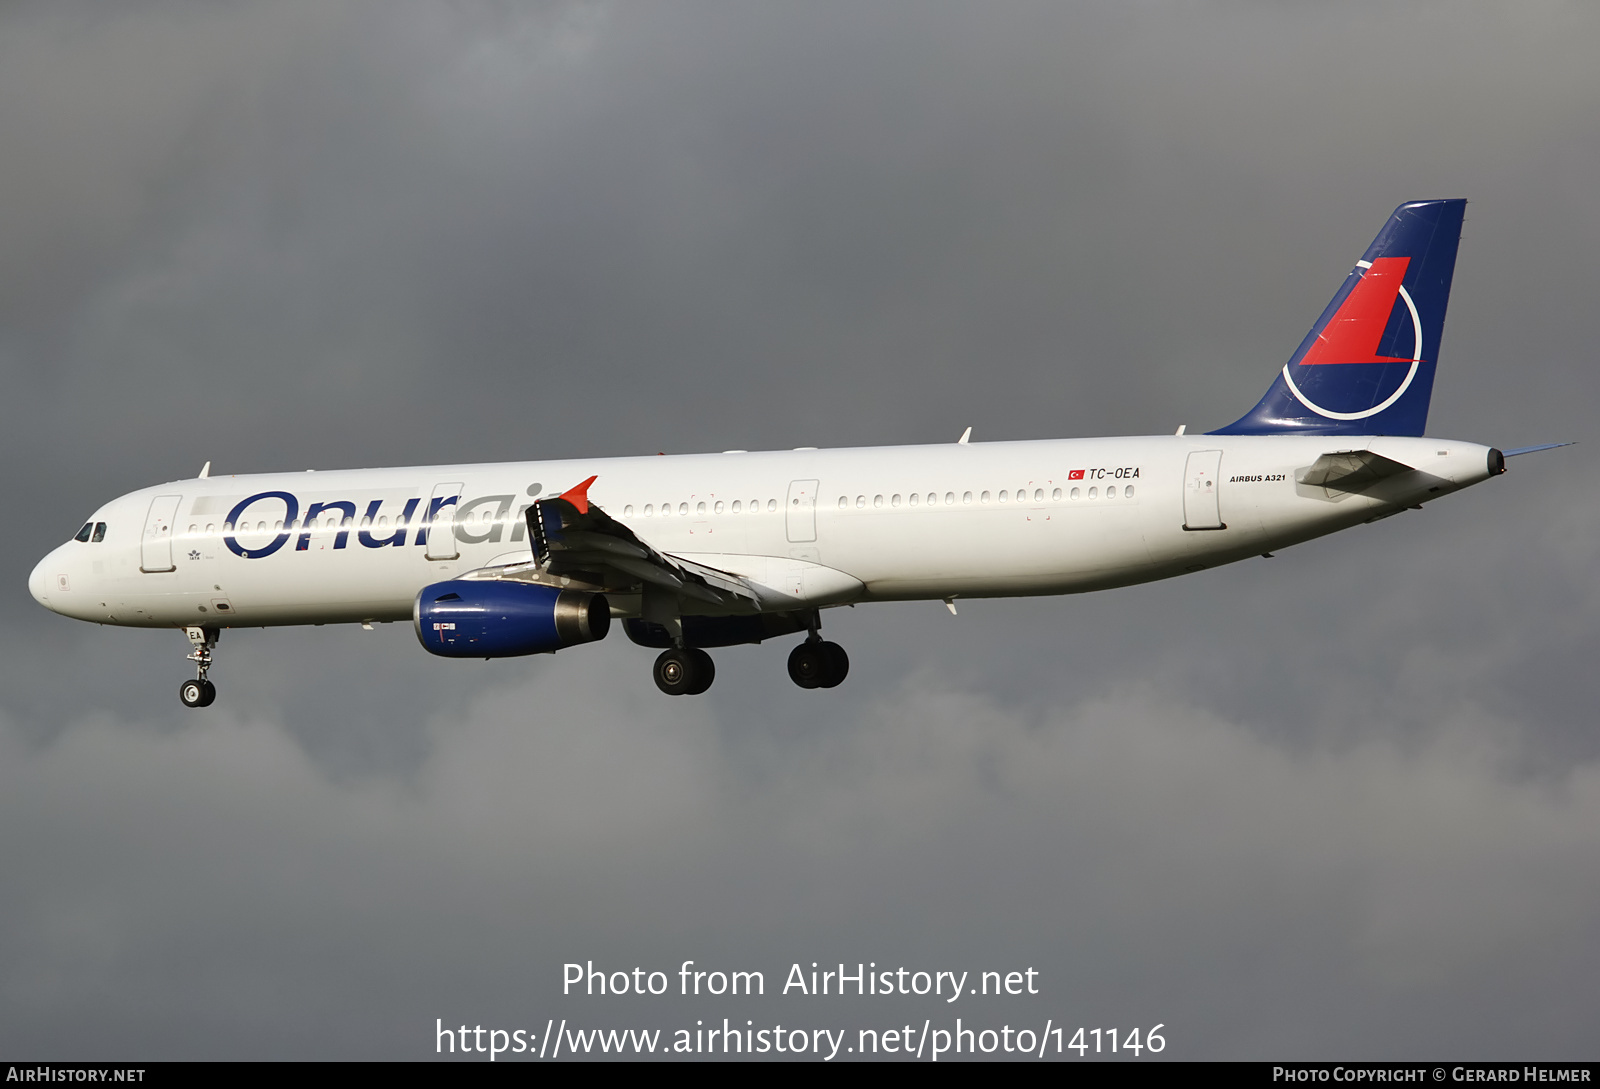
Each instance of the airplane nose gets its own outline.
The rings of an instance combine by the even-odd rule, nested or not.
[[[29,577],[29,589],[31,594],[39,603],[47,608],[51,608],[49,598],[46,569],[50,559],[49,555],[36,564]]]

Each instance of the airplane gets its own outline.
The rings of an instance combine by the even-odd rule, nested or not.
[[[704,694],[716,675],[709,649],[805,634],[788,656],[789,677],[802,689],[835,688],[850,669],[845,650],[820,636],[822,610],[874,601],[958,599],[1082,593],[1163,579],[1228,564],[1412,509],[1505,472],[1505,458],[1566,443],[1510,450],[1423,436],[1466,201],[1411,201],[1396,208],[1255,408],[1209,433],[973,443],[967,433],[944,445],[747,452],[223,476],[169,482],[112,499],[32,570],[30,593],[54,613],[101,624],[177,629],[187,634],[197,675],[179,688],[185,706],[210,706],[217,692],[208,676],[221,630],[257,626],[411,621],[422,647],[437,656],[484,659],[546,653],[603,639],[616,618],[632,642],[658,651],[653,680],[668,695]]]

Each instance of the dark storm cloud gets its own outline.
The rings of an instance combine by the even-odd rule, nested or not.
[[[1553,988],[1578,988],[1596,966],[1596,893],[1584,872],[1596,848],[1599,795],[1593,763],[1547,784],[1505,777],[1496,769],[1507,725],[1471,706],[1454,708],[1455,733],[1411,750],[1382,738],[1304,759],[1145,687],[1032,712],[946,685],[926,669],[851,709],[853,731],[775,753],[723,734],[750,727],[639,691],[608,694],[611,664],[594,658],[555,676],[494,688],[428,725],[434,749],[414,776],[329,780],[276,722],[224,712],[208,728],[163,734],[104,715],[82,721],[45,752],[7,742],[0,787],[8,881],[4,913],[14,1003],[8,1032],[49,1052],[71,1051],[87,1017],[106,1050],[175,1054],[424,1053],[433,1017],[492,1017],[532,1024],[550,1013],[669,1026],[710,1014],[822,1023],[848,1018],[997,1014],[965,1005],[806,1002],[777,994],[789,963],[833,958],[1039,968],[1048,998],[1004,1015],[1166,1020],[1191,1056],[1238,1054],[1256,1034],[1303,1054],[1411,1054],[1418,1036],[1453,1039],[1453,1054],[1496,1055],[1496,1047],[1452,1036],[1451,1017],[1500,1014]],[[772,982],[766,1002],[557,1001],[562,963],[590,959],[674,971],[681,959],[763,970]],[[1523,1051],[1569,1043],[1562,1025],[1520,1025]],[[1418,1017],[1414,996],[1456,990],[1480,997]],[[155,997],[127,1011],[129,992]],[[49,828],[47,851],[28,828]]]
[[[1435,195],[1471,198],[1430,430],[1507,446],[1587,436],[1597,391],[1589,353],[1600,83],[1590,62],[1600,18],[1577,5],[1266,8],[1256,5],[416,6],[160,5],[8,8],[0,26],[0,372],[7,385],[2,442],[26,515],[6,541],[0,742],[0,961],[7,981],[0,1045],[30,1055],[422,1055],[434,1017],[491,1023],[562,1014],[558,966],[571,957],[668,966],[686,958],[779,970],[793,960],[1041,966],[1049,1000],[1006,1005],[1006,1016],[1175,1025],[1182,1056],[1585,1054],[1596,951],[1594,678],[1600,526],[1585,446],[1516,460],[1507,476],[1445,503],[1218,572],[1086,598],[867,607],[827,618],[856,663],[847,686],[824,696],[788,686],[777,646],[721,652],[717,688],[701,702],[657,697],[642,653],[618,640],[534,663],[427,660],[404,628],[227,633],[214,712],[180,714],[181,638],[72,625],[25,597],[26,570],[104,499],[214,462],[220,472],[752,447],[1014,438],[1216,427],[1249,408],[1395,203]],[[677,1024],[721,1005],[573,1004],[601,1023]],[[740,1014],[868,1024],[875,1011],[755,1003]]]

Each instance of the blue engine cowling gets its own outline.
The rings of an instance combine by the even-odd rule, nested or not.
[[[420,642],[431,654],[462,658],[497,658],[548,652],[604,638],[610,627],[610,611],[605,595],[509,581],[450,580],[429,585],[418,594],[414,604],[414,625]]]

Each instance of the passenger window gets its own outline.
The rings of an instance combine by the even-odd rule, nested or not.
[[[775,511],[777,505],[775,499],[769,499],[767,503],[767,510],[770,512]]]
[[[902,498],[899,493],[892,494],[891,503],[893,507],[898,508],[901,504]]]
[[[973,494],[970,490],[963,493],[962,500],[963,504],[971,504],[973,500]]]
[[[706,503],[702,501],[697,503],[696,508],[696,513],[703,516],[706,512]]]
[[[858,509],[864,509],[866,502],[866,497],[863,495],[857,495],[855,504]]]
[[[927,502],[929,506],[937,505],[937,493],[928,493],[927,498]]]
[[[92,522],[86,522],[77,534],[72,538],[76,541],[86,543],[88,542],[94,525]]]
[[[920,496],[916,493],[911,493],[908,499],[909,504],[914,507],[919,506]]]
[[[991,493],[986,490],[982,492],[981,499],[981,503],[986,504],[991,501]]]
[[[884,501],[884,497],[880,494],[874,496],[873,502],[874,508],[882,508]]]
[[[1043,502],[1044,496],[1043,489],[1035,489],[1034,494],[1034,500],[1036,503]]]
[[[944,501],[946,505],[954,505],[955,497],[953,492],[946,492]]]
[[[724,503],[721,501],[716,501],[714,509],[715,513],[721,514],[724,510]]]
[[[1088,494],[1088,498],[1092,500],[1097,498],[1098,494],[1098,489],[1095,487],[1090,487]]]
[[[1007,502],[1007,490],[1000,490],[997,497],[998,498],[998,502],[1003,504]]]
[[[688,512],[688,505],[685,501],[679,504],[678,512],[680,516],[686,516]]]
[[[1114,486],[1109,486],[1106,491],[1106,498],[1115,498],[1117,494],[1117,488]]]
[[[1076,487],[1071,489],[1070,498],[1075,501],[1080,498],[1080,489]]]
[[[732,504],[732,513],[737,514],[741,513],[741,501],[735,500]]]
[[[1124,488],[1124,496],[1131,499],[1134,495],[1134,489],[1131,485]]]
[[[624,516],[630,518],[634,516],[634,509],[633,505],[629,504],[624,507]]]
[[[1062,498],[1062,489],[1058,488],[1055,488],[1052,493],[1052,501],[1060,501]]]

